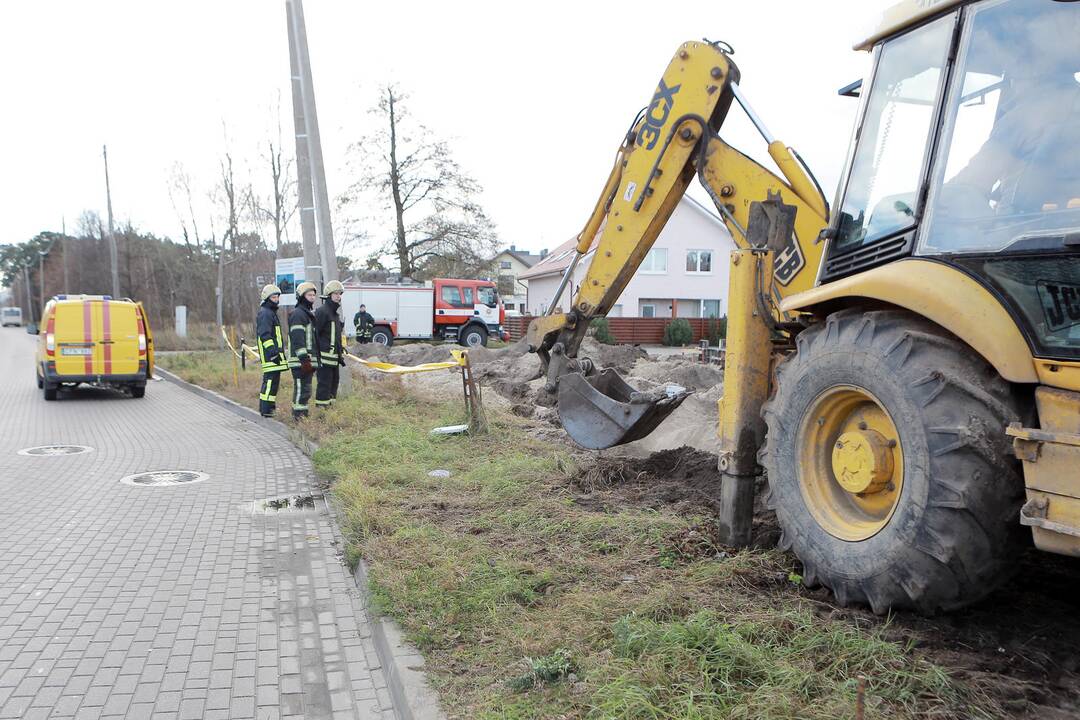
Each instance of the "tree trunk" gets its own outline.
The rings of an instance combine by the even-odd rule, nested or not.
[[[399,270],[401,275],[411,277],[414,272],[410,258],[406,237],[404,223],[404,206],[401,194],[399,170],[397,160],[396,118],[394,104],[395,100],[392,89],[387,89],[390,126],[390,179],[396,219],[396,243],[399,262]]]

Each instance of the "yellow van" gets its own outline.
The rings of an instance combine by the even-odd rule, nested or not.
[[[128,299],[118,300],[99,295],[58,295],[46,304],[40,325],[37,355],[37,383],[46,400],[55,400],[60,387],[73,387],[81,383],[111,386],[129,391],[134,398],[144,397],[147,380],[153,373],[153,351],[150,325],[142,304]]]

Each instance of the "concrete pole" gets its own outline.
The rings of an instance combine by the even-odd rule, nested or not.
[[[39,307],[44,308],[45,287],[44,282],[45,284],[43,265],[44,258],[47,253],[39,250],[38,252],[39,258]]]
[[[293,26],[293,41],[299,80],[310,166],[310,173],[316,218],[318,224],[319,246],[323,269],[323,281],[339,280],[327,188],[326,183],[314,91],[303,9],[302,0],[287,0],[287,4],[292,6],[291,19]]]
[[[292,2],[286,2],[287,26],[288,30],[295,146],[297,166],[297,185],[305,271],[305,279],[313,282],[321,288],[322,284],[322,268],[316,236],[315,213],[312,186],[310,161],[308,149],[308,137],[302,97],[303,93],[297,48],[295,39],[294,12]]]
[[[112,298],[120,298],[120,287],[118,273],[118,251],[114,231],[113,214],[111,200],[111,192],[109,180],[107,153],[107,148],[103,144],[103,154],[105,170],[105,175],[107,199],[107,212],[108,238],[111,268],[112,288]]]
[[[302,0],[286,0],[287,15],[290,23],[290,54],[293,82],[294,114],[297,114],[297,95],[300,101],[299,114],[304,122],[296,122],[297,134],[303,128],[306,142],[302,143],[297,135],[297,160],[298,170],[304,164],[301,160],[301,152],[306,153],[315,217],[318,226],[319,248],[322,265],[322,283],[315,283],[321,288],[329,281],[339,279],[337,260],[324,167],[305,23]],[[347,366],[340,376],[339,394],[345,396],[351,392],[351,371]]]
[[[30,278],[28,270],[28,264],[23,264],[23,279],[26,290],[27,309],[30,323],[34,323],[34,307],[32,301],[32,297],[30,283]]]
[[[62,257],[63,279],[63,286],[64,294],[70,294],[69,275],[69,267],[67,255],[66,219],[62,217],[62,228],[61,247]]]

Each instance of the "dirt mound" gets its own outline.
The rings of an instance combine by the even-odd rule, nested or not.
[[[676,384],[691,390],[708,390],[722,383],[723,371],[718,365],[709,365],[682,358],[672,358],[661,360],[639,360],[634,366],[632,371],[634,376],[662,384]]]
[[[722,479],[717,466],[717,456],[688,446],[658,451],[644,458],[596,456],[582,463],[570,480],[570,485],[580,493],[575,500],[578,505],[604,512],[629,505],[654,509],[669,508],[683,516],[704,516],[710,519],[709,526],[716,525],[712,520],[719,516],[721,508],[719,497]],[[752,544],[756,547],[773,547],[779,539],[774,515],[763,508],[764,482],[762,478],[758,487]],[[718,537],[713,529],[703,533],[699,528],[698,535],[703,537],[688,538],[687,542],[700,545]]]
[[[613,368],[623,374],[629,373],[637,361],[648,357],[647,351],[637,346],[627,345],[607,345],[598,343],[592,338],[587,337],[583,340],[578,353],[578,357],[589,357],[602,368]]]

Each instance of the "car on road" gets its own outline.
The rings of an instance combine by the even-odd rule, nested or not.
[[[5,307],[0,310],[0,325],[5,327],[11,325],[18,327],[22,325],[22,317],[21,308],[17,307]]]
[[[36,360],[36,380],[46,400],[55,400],[60,387],[74,387],[81,383],[112,387],[128,391],[136,399],[144,396],[147,381],[153,374],[153,349],[150,325],[143,304],[127,299],[117,299],[100,295],[57,295],[46,304],[41,321]]]

